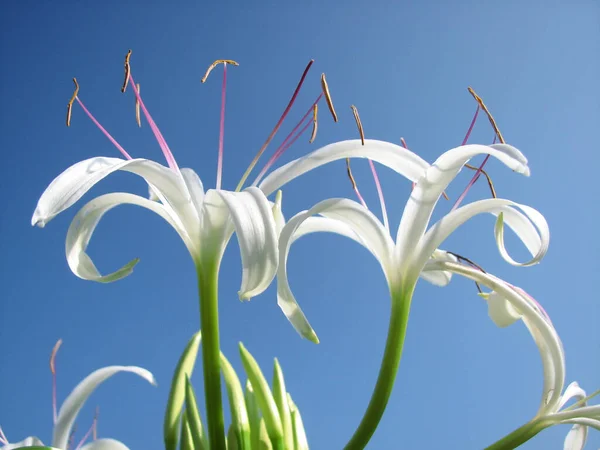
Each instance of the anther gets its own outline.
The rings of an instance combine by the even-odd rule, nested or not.
[[[73,94],[67,105],[67,110],[66,123],[67,127],[71,127],[70,126],[72,111],[72,107],[75,100],[78,94],[79,90],[79,86],[77,81],[76,78],[72,78],[75,85],[75,89]]]
[[[235,66],[239,66],[239,65],[236,61],[232,60],[219,59],[219,60],[214,61],[208,68],[205,74],[201,80],[201,83],[205,83],[210,73],[217,65],[222,64],[229,64]]]
[[[62,344],[62,339],[58,339],[58,340],[55,344],[51,353],[50,362],[50,368],[52,375],[56,375],[55,365],[55,361],[56,355],[59,349]]]
[[[485,176],[493,198],[497,198],[497,195],[492,181],[490,176],[489,175],[484,169],[473,166],[467,163],[463,166],[465,167],[472,170],[478,171],[484,175]]]
[[[132,52],[131,48],[127,53],[125,57],[124,68],[125,73],[124,76],[124,81],[121,90],[122,93],[125,93],[128,82],[130,75],[131,70],[130,67],[130,59]]]
[[[486,114],[497,136],[501,143],[506,143],[493,117],[485,104],[481,98],[476,93],[471,87],[467,87],[469,92],[478,103],[483,110]]]
[[[351,182],[353,190],[355,190],[357,189],[357,185],[353,176],[350,164],[350,158],[346,158],[346,162],[347,174]]]
[[[317,118],[318,112],[318,105],[314,103],[313,112],[313,126],[311,136],[309,143],[313,143],[315,139],[317,134],[318,124]]]
[[[365,143],[365,140],[363,127],[360,118],[357,108],[353,105],[351,105],[351,107],[359,132],[361,140],[361,143],[364,147]]]
[[[136,116],[136,120],[139,128],[140,127],[141,127],[140,105],[139,102],[138,98],[136,95],[135,108]],[[141,84],[137,83],[137,88],[139,94],[140,92],[140,85]]]
[[[338,122],[338,118],[334,108],[331,96],[324,72],[323,74],[322,72],[321,78],[321,82],[322,90],[325,96],[326,101],[331,114],[334,120],[334,122]]]

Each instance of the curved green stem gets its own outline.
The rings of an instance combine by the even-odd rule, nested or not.
[[[539,420],[533,420],[518,428],[495,443],[485,448],[485,450],[511,450],[518,447],[532,438],[545,428],[546,426],[543,421]]]
[[[219,334],[218,299],[218,261],[211,264],[198,265],[198,276],[200,300],[201,327],[203,341],[202,346],[203,368],[207,422],[207,429],[211,450],[226,450],[225,433],[221,384],[220,349]]]
[[[392,291],[392,306],[386,345],[377,381],[370,401],[366,411],[358,427],[349,441],[344,448],[348,450],[363,449],[372,437],[383,415],[393,388],[402,355],[414,286],[409,289],[399,290],[396,296]]]

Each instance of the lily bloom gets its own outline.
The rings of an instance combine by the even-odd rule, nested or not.
[[[59,340],[52,353],[50,364],[53,376],[53,395],[54,425],[52,443],[51,448],[59,450],[69,450],[72,436],[74,423],[81,409],[89,397],[99,385],[107,379],[120,372],[129,372],[138,375],[153,385],[157,384],[151,372],[143,368],[135,366],[110,366],[99,369],[93,372],[81,381],[66,398],[57,414],[56,407],[56,396],[54,362],[56,352],[62,341]],[[94,419],[94,424],[75,448],[75,450],[128,450],[127,446],[115,439],[95,439],[95,432],[96,423]],[[10,450],[24,447],[45,445],[36,437],[29,437],[19,442],[10,444],[0,428],[0,444],[4,444],[0,450]],[[93,431],[95,440],[87,444],[83,445]]]
[[[590,396],[574,381],[565,388],[565,356],[562,343],[548,315],[539,303],[525,291],[506,282],[492,275],[470,267],[452,262],[439,261],[431,265],[434,270],[447,270],[466,277],[489,288],[492,292],[482,295],[487,301],[489,314],[494,323],[500,327],[506,327],[521,319],[533,338],[538,348],[543,365],[544,381],[541,403],[533,419],[486,449],[489,450],[512,449],[526,442],[547,427],[558,424],[573,424],[564,442],[564,450],[582,450],[588,437],[588,426],[600,430],[600,405],[587,406],[587,401],[600,392],[598,391]],[[576,403],[566,408],[567,403],[574,399]]]

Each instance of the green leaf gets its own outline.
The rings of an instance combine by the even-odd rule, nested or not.
[[[166,450],[176,450],[178,441],[178,423],[185,396],[185,382],[186,378],[191,376],[196,359],[201,339],[201,332],[199,331],[192,336],[179,360],[173,377],[164,420],[164,441]]]
[[[231,424],[228,431],[227,438],[227,450],[239,450],[237,433],[233,424]]]
[[[259,444],[260,426],[260,422],[261,418],[259,409],[250,380],[247,380],[245,394],[245,402],[249,420],[251,435],[251,449],[254,450],[258,448]]]
[[[259,439],[258,450],[273,450],[273,446],[268,433],[266,425],[264,419],[261,418],[259,425]]]
[[[287,395],[283,372],[280,366],[277,358],[274,359],[274,368],[273,385],[272,389],[275,402],[277,406],[283,427],[285,448],[289,450],[294,450],[294,440],[291,415],[288,403]]]
[[[290,394],[287,394],[288,404],[291,412],[293,432],[294,434],[294,442],[295,450],[308,450],[309,448],[305,431],[299,409],[297,407],[293,401]]]
[[[181,437],[180,450],[195,450],[191,431],[188,422],[187,415],[184,411],[181,415]]]
[[[232,420],[232,425],[230,429],[236,434],[237,442],[237,448],[241,450],[251,450],[250,425],[243,392],[240,381],[235,371],[225,356],[221,352],[221,369],[223,373],[226,385],[229,401]]]
[[[186,375],[185,397],[187,422],[191,432],[195,450],[208,450],[209,446],[207,437],[205,433],[200,414],[198,409],[196,397],[191,383],[188,376]]]
[[[240,353],[245,370],[254,390],[255,396],[263,416],[264,422],[274,450],[285,449],[283,438],[283,429],[277,406],[269,387],[259,366],[256,361],[240,341]]]

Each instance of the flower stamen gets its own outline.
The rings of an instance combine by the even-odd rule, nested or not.
[[[77,430],[77,424],[74,424],[68,440],[67,446],[67,450],[71,448],[73,444],[74,440],[74,437]]]
[[[93,434],[93,439],[96,440],[96,427],[98,411],[97,407],[95,412],[93,421],[91,426],[75,448],[74,450],[79,450],[87,440],[89,438],[90,434]]]
[[[482,272],[483,273],[487,273],[482,267],[474,262],[470,259],[458,254],[453,252],[447,251],[447,253],[451,255],[456,257],[459,261],[463,261]],[[477,289],[480,294],[483,294],[483,291],[479,283],[480,282],[475,281],[475,284]]]
[[[213,62],[208,68],[205,74],[201,79],[201,83],[205,83],[208,77],[211,72],[216,66],[220,64],[224,64],[225,65],[230,64],[234,66],[239,66],[239,64],[235,61],[233,60],[219,59]]]
[[[353,176],[353,175],[350,164],[350,158],[346,158],[346,164],[347,174],[351,182],[352,187],[362,205],[367,209],[368,209],[368,207],[357,186],[357,184]]]
[[[318,127],[318,106],[316,103],[313,108],[313,126],[311,136],[309,143],[312,144],[316,138]]]
[[[138,125],[138,127],[141,127],[140,106],[139,102],[136,96],[135,107],[136,121]],[[140,85],[138,82],[137,87],[138,92],[142,92],[140,90]]]
[[[485,176],[493,198],[497,198],[497,195],[491,178],[487,172],[479,167],[476,167],[471,165],[467,163],[463,166],[465,167],[472,170],[478,171]]]
[[[75,89],[71,98],[68,103],[67,107],[67,111],[66,122],[67,127],[71,127],[70,126],[72,111],[72,107],[73,103],[77,97],[79,90],[79,86],[77,81],[75,77],[74,76],[73,81],[75,85]]]
[[[338,117],[335,111],[332,100],[327,81],[324,73],[322,73],[321,78],[321,84],[323,93],[325,96],[326,101],[331,114],[333,118],[336,123],[338,122]]]
[[[307,65],[295,90],[288,104],[280,118],[262,146],[243,175],[237,186],[235,191],[239,192],[253,169],[275,135],[289,112],[302,86],[310,68],[314,62],[312,58]]]
[[[132,52],[131,48],[127,53],[125,57],[124,68],[125,73],[124,77],[124,81],[121,90],[122,93],[125,93],[126,89],[130,76],[131,69],[130,68],[130,59]]]
[[[57,403],[56,380],[56,367],[55,362],[57,353],[59,349],[62,344],[62,339],[58,339],[53,348],[50,359],[49,363],[50,369],[52,376],[52,396],[53,418],[53,423],[56,424],[57,418]]]
[[[480,96],[478,96],[474,90],[470,87],[468,87],[468,91],[474,98],[486,114],[490,123],[492,126],[501,143],[505,143],[503,136],[498,127],[495,120]]]

